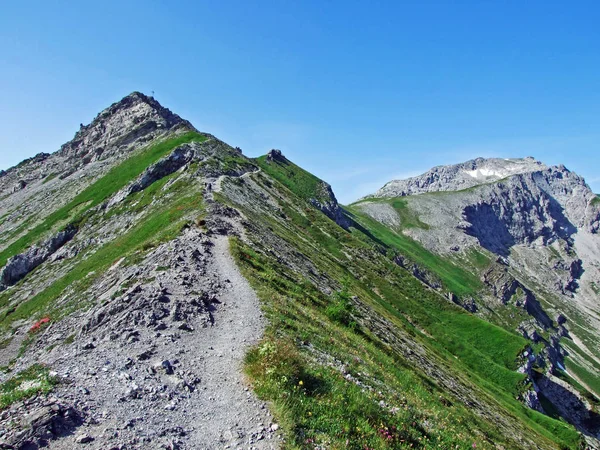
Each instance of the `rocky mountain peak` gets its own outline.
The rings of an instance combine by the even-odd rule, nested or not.
[[[497,184],[496,189],[500,195],[516,197],[512,199],[517,205],[524,195],[535,196],[531,198],[546,198],[550,204],[557,204],[553,208],[578,228],[583,227],[593,232],[598,232],[600,217],[600,205],[592,200],[596,197],[582,177],[568,169],[563,165],[549,166],[531,157],[524,158],[477,158],[459,164],[435,167],[421,175],[403,180],[394,180],[387,183],[380,190],[365,198],[393,198],[435,192],[460,191],[484,185]]]
[[[137,143],[146,142],[165,132],[178,127],[195,130],[190,123],[163,106],[152,97],[147,96],[139,92],[134,92],[100,112],[92,122],[88,125],[81,124],[72,141],[63,145],[57,154],[69,158],[76,157],[90,160],[101,159],[114,155],[124,147]]]
[[[393,180],[389,182],[374,194],[367,197],[395,197],[419,194],[428,192],[451,191],[456,191],[499,180],[515,175],[549,169],[548,166],[532,157],[520,158],[480,158],[453,165],[437,166],[421,175],[403,180]]]
[[[23,161],[17,165],[4,171],[0,171],[0,192],[5,195],[23,190],[50,175],[63,179],[95,161],[102,161],[111,158],[121,159],[134,150],[168,134],[180,131],[197,131],[190,123],[163,106],[152,97],[139,92],[133,92],[102,111],[87,125],[81,124],[73,139],[60,147],[54,154],[42,153]]]
[[[267,161],[271,162],[277,160],[282,161],[286,161],[285,157],[279,149],[273,149],[268,152],[267,157]]]

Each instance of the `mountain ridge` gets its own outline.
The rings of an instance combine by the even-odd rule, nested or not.
[[[353,448],[449,447],[514,448],[598,448],[598,406],[593,375],[597,371],[594,333],[583,332],[594,323],[593,270],[595,232],[564,227],[549,198],[584,196],[585,183],[557,167],[538,180],[530,172],[456,191],[371,199],[345,207],[339,205],[330,186],[275,151],[254,159],[193,126],[142,94],[134,93],[104,110],[56,154],[25,163],[29,170],[15,170],[0,179],[0,251],[9,265],[31,260],[25,274],[17,270],[0,294],[0,362],[6,365],[0,375],[0,443],[22,449],[28,445],[71,448],[85,442],[90,448],[188,448],[250,445],[260,448],[334,446]],[[488,217],[475,210],[463,217],[463,209],[502,199],[502,208],[491,213],[516,242],[495,248],[472,217]],[[569,208],[574,222],[595,224],[580,209],[581,199]],[[257,296],[263,312],[253,306],[244,317],[231,313],[240,305],[256,305]],[[539,215],[530,217],[531,204],[539,206]],[[581,235],[590,241],[583,256]],[[35,386],[24,394],[13,386]],[[235,405],[244,397],[249,402],[242,410]],[[225,256],[228,245],[237,269]],[[214,351],[213,341],[231,357]],[[240,370],[242,363],[250,386],[246,385]],[[23,416],[25,425],[10,420]],[[561,191],[562,181],[572,190]]]

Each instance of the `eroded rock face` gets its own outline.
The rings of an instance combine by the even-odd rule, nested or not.
[[[484,273],[481,278],[484,284],[489,287],[494,297],[501,301],[505,305],[511,303],[515,306],[524,309],[529,315],[535,319],[537,325],[543,329],[547,329],[552,328],[553,322],[543,309],[533,293],[510,274],[508,268],[500,264],[492,264]],[[526,328],[521,331],[525,338],[529,338],[535,341],[535,331]]]
[[[141,191],[156,181],[175,172],[193,159],[196,153],[193,145],[185,144],[175,149],[172,153],[171,153],[147,169],[129,188],[130,193]]]
[[[550,400],[561,416],[580,430],[586,435],[590,436],[596,439],[600,439],[600,416],[595,410],[592,405],[567,383],[552,375],[536,376],[535,381],[541,393]]]
[[[466,206],[463,210],[464,228],[465,232],[477,238],[483,247],[495,253],[504,255],[508,254],[510,248],[516,244],[530,244],[537,241],[544,245],[559,239],[569,239],[577,230],[567,215],[568,211],[553,197],[536,183],[540,173],[516,175],[508,180],[491,185],[479,202]],[[573,209],[572,216],[577,219],[579,210]]]
[[[319,198],[311,198],[310,201],[313,205],[322,211],[322,212],[339,225],[344,228],[348,228],[352,222],[348,219],[340,205],[339,205],[330,185],[328,183],[321,181],[319,188]]]
[[[434,289],[438,290],[442,288],[442,283],[434,274],[415,263],[409,259],[401,255],[396,255],[394,258],[394,263],[407,270],[414,276],[428,286]],[[453,301],[453,297],[449,299]]]
[[[274,161],[285,161],[285,157],[282,154],[281,150],[277,149],[273,149],[268,152],[267,157],[267,161],[271,162]]]
[[[12,286],[45,261],[66,243],[74,237],[78,230],[70,224],[66,229],[58,233],[38,246],[34,246],[25,252],[9,259],[6,265],[0,272],[0,291],[5,290],[7,287]]]
[[[55,398],[39,397],[28,403],[21,403],[16,407],[3,411],[0,415],[0,423],[7,426],[0,438],[0,448],[7,449],[35,449],[47,447],[50,441],[70,434],[84,422],[84,416],[70,405],[60,402]]]
[[[149,167],[134,181],[120,191],[106,204],[108,208],[122,201],[130,195],[143,190],[155,182],[177,171],[196,158],[197,158],[200,152],[201,145],[196,143],[184,144],[176,148],[168,155]]]
[[[585,217],[584,222],[587,227],[587,231],[594,234],[598,233],[600,229],[600,200],[598,200],[600,197],[596,197],[591,199],[585,212]]]

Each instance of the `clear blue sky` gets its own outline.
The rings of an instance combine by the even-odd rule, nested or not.
[[[132,91],[155,92],[155,98],[203,131],[211,132],[252,157],[278,147],[292,160],[331,183],[339,198],[345,203],[371,192],[390,179],[420,173],[434,165],[458,162],[478,156],[518,157],[531,155],[550,164],[561,163],[585,176],[595,191],[600,193],[600,1],[477,1],[415,2],[290,1],[154,2],[150,1],[48,2],[2,2],[0,17],[0,168],[5,168],[39,152],[53,152],[72,137],[81,122],[88,123],[102,109]]]

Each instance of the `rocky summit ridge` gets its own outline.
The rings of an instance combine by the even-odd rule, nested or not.
[[[133,92],[102,111],[87,125],[81,124],[73,139],[61,146],[59,150],[51,154],[41,153],[32,158],[27,159],[16,166],[0,171],[0,193],[4,195],[11,191],[20,191],[33,182],[52,176],[64,179],[93,162],[102,161],[112,158],[121,158],[138,147],[170,131],[181,130],[195,131],[194,127],[188,122],[161,105],[154,99],[139,92]]]
[[[395,197],[419,194],[428,192],[455,191],[469,188],[486,183],[500,180],[513,175],[534,172],[547,169],[549,167],[532,157],[507,159],[495,158],[478,158],[461,163],[452,165],[437,166],[418,176],[402,180],[393,180],[387,183],[380,189],[368,197]]]
[[[452,192],[470,189],[489,184],[511,196],[508,202],[515,206],[521,205],[521,209],[526,212],[533,212],[540,216],[550,216],[559,221],[558,216],[563,215],[572,223],[568,224],[563,221],[557,226],[569,234],[569,227],[585,228],[592,232],[598,231],[600,217],[598,211],[596,196],[582,177],[570,171],[563,165],[549,166],[531,157],[521,159],[479,158],[459,164],[435,167],[421,175],[402,180],[392,180],[374,193],[363,198],[391,198],[438,192]],[[516,197],[529,195],[533,197],[524,204]]]
[[[330,185],[296,165],[277,149],[255,159],[192,125],[146,95],[135,92],[107,108],[55,153],[44,153],[0,173],[0,449],[291,448],[514,448],[525,449],[600,448],[600,369],[598,297],[600,290],[599,202],[581,177],[561,166],[547,166],[533,159],[477,159],[458,165],[436,167],[420,177],[390,183],[373,196],[346,207],[339,204]]]

